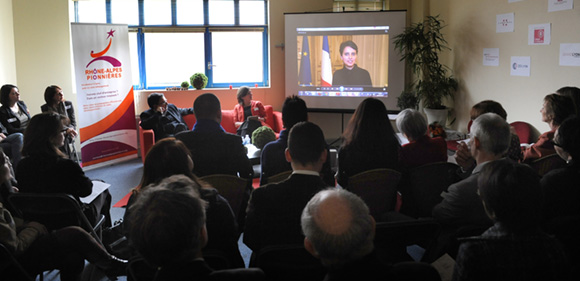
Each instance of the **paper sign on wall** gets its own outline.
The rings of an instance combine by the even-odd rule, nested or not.
[[[551,26],[550,22],[545,24],[541,24],[529,25],[528,30],[528,45],[549,45],[551,40]]]
[[[508,13],[506,14],[502,14],[496,15],[496,33],[510,32],[514,32],[514,13]]]
[[[525,76],[529,77],[530,75],[530,69],[531,57],[527,56],[512,56],[511,58],[510,71],[510,75],[513,76]]]
[[[499,48],[484,48],[483,51],[483,65],[486,66],[499,66]]]
[[[569,10],[573,9],[573,0],[549,0],[548,3],[548,12],[560,11],[565,10]]]
[[[580,66],[580,43],[562,43],[564,44],[560,44],[560,48],[559,63],[560,66]]]

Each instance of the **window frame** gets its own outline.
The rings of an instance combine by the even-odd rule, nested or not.
[[[169,32],[176,29],[199,29],[199,32],[204,32],[204,72],[208,79],[208,83],[206,88],[222,88],[246,86],[270,87],[269,72],[269,47],[268,4],[268,0],[249,0],[263,2],[264,6],[264,25],[240,25],[240,11],[239,2],[245,0],[230,0],[234,2],[234,24],[219,24],[209,25],[209,0],[203,0],[204,20],[202,25],[197,24],[177,25],[177,0],[170,0],[171,8],[171,25],[145,25],[144,10],[144,0],[134,0],[138,1],[139,15],[139,25],[128,25],[129,33],[136,33],[137,39],[137,53],[139,69],[139,84],[133,85],[135,90],[152,90],[165,89],[165,86],[149,86],[147,80],[145,56],[146,51],[145,44],[145,34],[148,32]],[[251,31],[262,30],[262,52],[263,64],[262,81],[251,81],[235,83],[213,83],[214,78],[212,64],[212,31],[225,30],[238,30],[244,32]],[[112,24],[111,0],[105,0],[106,4],[106,20],[108,24]],[[74,1],[74,21],[79,23],[78,8],[78,1]]]

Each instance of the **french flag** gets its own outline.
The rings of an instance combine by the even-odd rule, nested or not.
[[[323,44],[321,68],[321,85],[324,86],[331,86],[332,80],[332,68],[329,50],[329,47],[328,40],[327,36],[323,36]]]

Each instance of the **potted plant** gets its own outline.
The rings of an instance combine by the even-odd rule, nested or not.
[[[181,86],[182,90],[186,90],[188,89],[190,85],[188,81],[183,81],[180,86]]]
[[[419,100],[413,91],[403,91],[399,97],[397,99],[397,107],[401,110],[408,109],[406,108],[416,109],[418,108]]]
[[[414,92],[417,98],[421,101],[430,124],[437,121],[444,126],[446,123],[447,113],[447,109],[443,102],[444,98],[449,98],[453,99],[458,86],[457,80],[447,73],[448,68],[439,62],[439,53],[443,50],[451,50],[446,46],[447,42],[440,31],[445,27],[442,20],[439,20],[438,16],[429,16],[422,22],[416,23],[406,29],[394,38],[395,47],[402,55],[401,60],[405,60],[407,64],[412,70],[417,79],[406,86],[408,91]],[[431,110],[443,111],[442,117],[433,117],[429,115]]]
[[[206,87],[208,82],[208,80],[207,76],[203,73],[194,73],[190,78],[191,85],[195,88],[195,89],[200,90]]]

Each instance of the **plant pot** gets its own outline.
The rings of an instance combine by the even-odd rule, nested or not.
[[[424,111],[427,117],[428,124],[433,124],[434,122],[438,122],[444,129],[446,126],[447,117],[448,113],[448,109],[436,109],[424,108]]]

